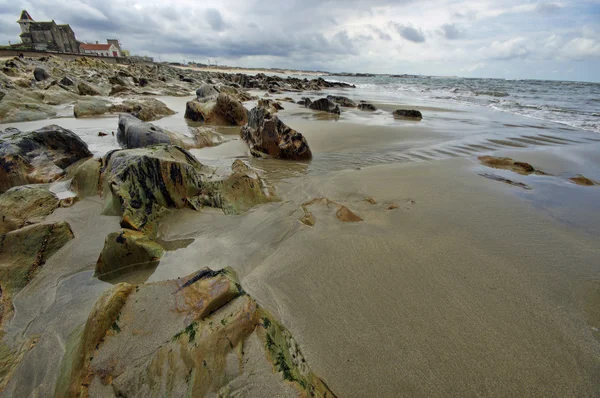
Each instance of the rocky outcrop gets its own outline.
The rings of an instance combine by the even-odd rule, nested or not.
[[[57,115],[55,108],[43,103],[41,97],[35,97],[36,93],[32,92],[24,91],[13,89],[5,94],[4,98],[0,102],[0,121],[3,123],[11,123],[33,121],[46,119]]]
[[[204,102],[196,100],[190,101],[186,104],[185,118],[190,120],[214,125],[241,126],[247,123],[248,119],[248,112],[241,102],[226,94],[220,93],[215,101],[212,100]]]
[[[138,148],[159,144],[164,144],[183,145],[180,139],[170,132],[150,123],[143,122],[134,116],[129,114],[121,114],[119,117],[117,137],[117,141],[122,147],[127,149]]]
[[[96,98],[87,98],[89,99],[78,100],[75,104],[73,110],[74,116],[77,118],[87,117],[91,117],[103,115],[109,111],[110,102],[102,99]]]
[[[170,116],[176,113],[169,108],[162,102],[156,99],[146,99],[144,100],[127,100],[120,104],[112,105],[109,110],[112,113],[128,113],[143,121],[152,121],[160,119],[166,116]]]
[[[312,101],[311,99],[307,97],[303,97],[302,99],[297,102],[297,104],[302,106],[309,107],[311,105]]]
[[[97,396],[143,396],[147,397],[180,396],[202,397],[209,396],[296,396],[335,397],[323,381],[312,372],[297,343],[288,331],[243,291],[233,271],[229,268],[214,272],[206,268],[181,279],[139,285],[119,284],[111,288],[99,299],[84,326],[73,331],[67,344],[67,349],[61,365],[55,396],[60,397]]]
[[[71,92],[64,89],[59,85],[52,85],[46,90],[44,92],[43,102],[50,105],[57,105],[68,104],[72,103],[76,101],[80,98],[77,94]]]
[[[376,111],[377,109],[373,104],[361,102],[362,103],[358,104],[358,109],[365,111]]]
[[[262,108],[271,113],[277,113],[278,110],[282,110],[284,109],[282,105],[280,103],[270,99],[260,99],[259,98],[257,107]]]
[[[201,87],[196,90],[196,95],[198,100],[204,102],[211,100],[216,100],[220,92],[216,89],[214,85],[205,83],[200,86]]]
[[[12,188],[0,195],[0,212],[1,216],[0,223],[0,235],[19,229],[27,225],[37,223],[50,214],[59,206],[59,200],[55,194],[50,192],[43,188],[27,186],[21,186]]]
[[[56,125],[51,125],[31,132],[23,132],[14,128],[7,129],[0,134],[0,192],[3,192],[14,186],[35,183],[46,183],[55,181],[63,176],[67,167],[79,160],[92,155],[86,144],[75,133]]]
[[[397,119],[406,119],[421,120],[422,116],[421,112],[417,110],[412,110],[400,109],[393,112],[393,117]]]
[[[40,67],[36,67],[34,70],[33,74],[36,81],[38,81],[38,82],[46,80],[50,78],[50,74],[44,69]]]
[[[121,230],[110,234],[106,237],[104,247],[97,262],[94,275],[102,280],[111,280],[121,275],[135,271],[140,269],[156,267],[165,250],[161,245],[152,240],[142,232],[126,229]]]
[[[322,111],[334,114],[340,115],[340,110],[338,105],[326,98],[322,98],[311,103],[308,107],[313,110]]]
[[[276,158],[296,160],[307,160],[312,158],[312,153],[305,138],[298,132],[285,125],[278,117],[270,113],[263,108],[255,107],[250,113],[248,124],[242,128],[240,133],[242,138],[247,142],[251,150],[263,153]]]
[[[50,224],[35,224],[0,235],[0,287],[2,294],[0,298],[0,325],[12,316],[12,297],[27,285],[35,276],[50,256],[60,249],[66,243],[73,238],[73,234],[68,223],[64,222],[58,222]]]
[[[337,96],[329,95],[328,94],[327,99],[343,107],[357,107],[357,104],[352,100],[346,97],[342,96]]]
[[[82,81],[77,86],[80,95],[87,96],[100,96],[105,94],[99,87],[93,84],[88,82]]]
[[[536,169],[531,165],[527,163],[521,162],[517,162],[509,158],[503,157],[481,156],[477,159],[479,159],[482,164],[489,167],[500,169],[510,170],[523,175],[534,174],[545,175],[546,173]]]
[[[237,159],[232,166],[232,174],[222,180],[208,181],[204,184],[203,194],[201,198],[202,204],[212,207],[221,208],[225,214],[239,214],[243,213],[257,205],[278,200],[273,190],[259,177],[258,173],[247,165],[241,160]]]

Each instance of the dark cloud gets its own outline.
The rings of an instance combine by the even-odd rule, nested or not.
[[[217,9],[211,8],[206,11],[206,20],[213,30],[219,32],[224,31],[227,27],[227,25],[223,19],[220,12]]]
[[[396,23],[392,23],[398,33],[405,39],[415,43],[421,43],[425,42],[425,37],[422,31],[411,26],[398,24]]]
[[[461,30],[459,30],[455,24],[445,24],[440,27],[440,33],[447,39],[452,40],[460,38],[463,34]]]

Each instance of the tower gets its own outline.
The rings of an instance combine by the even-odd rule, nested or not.
[[[23,43],[31,43],[30,24],[34,21],[27,11],[23,9],[20,18],[17,22],[20,25],[22,32],[20,36],[22,40]]]

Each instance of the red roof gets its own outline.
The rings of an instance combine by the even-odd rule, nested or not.
[[[81,49],[86,50],[93,50],[108,51],[110,48],[111,44],[90,44],[82,43],[80,46]]]

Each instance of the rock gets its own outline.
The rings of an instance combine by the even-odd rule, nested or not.
[[[75,192],[79,198],[82,198],[101,195],[100,194],[102,190],[100,178],[100,172],[102,164],[102,160],[98,158],[92,158],[79,165],[75,171],[71,184],[71,190]]]
[[[242,160],[238,159],[233,163],[232,168],[233,173],[225,179],[218,181],[210,181],[204,184],[203,194],[201,198],[202,204],[222,209],[225,214],[240,214],[248,210],[257,205],[278,200],[273,190],[261,179],[256,171],[245,164]]]
[[[149,80],[143,77],[139,79],[138,84],[141,87],[145,87],[149,85]]]
[[[262,108],[271,113],[277,113],[278,110],[282,110],[284,109],[282,105],[275,101],[270,99],[260,99],[259,98],[257,107]]]
[[[80,82],[77,86],[80,95],[89,96],[102,96],[103,94],[102,90],[97,86],[87,82]]]
[[[224,138],[211,127],[204,126],[202,127],[194,128],[190,128],[193,135],[193,143],[187,146],[194,148],[199,148],[210,147],[218,145],[224,142]]]
[[[309,104],[309,108],[314,110],[327,112],[330,113],[340,115],[340,110],[338,105],[326,98],[322,98]]]
[[[84,99],[76,102],[73,109],[74,116],[77,118],[99,116],[109,112],[110,102],[102,99]]]
[[[147,99],[145,100],[127,100],[120,104],[114,105],[110,107],[110,112],[115,113],[128,113],[143,121],[152,121],[160,119],[163,117],[175,114],[175,112],[169,108],[162,102],[156,99]]]
[[[107,153],[103,160],[102,178],[106,200],[106,205],[103,214],[112,215],[122,215],[121,227],[144,232],[152,238],[156,232],[156,223],[166,208],[201,208],[202,204],[198,198],[202,191],[204,179],[203,172],[209,171],[188,152],[180,147],[164,145],[150,147],[115,151]]]
[[[394,210],[400,207],[396,204],[393,203],[388,206],[388,210]]]
[[[209,124],[218,125],[241,126],[247,123],[248,119],[248,112],[240,102],[226,94],[220,93],[215,101],[202,102],[197,100],[187,102],[186,107],[185,118],[193,121],[202,122]]]
[[[592,186],[596,185],[596,183],[582,175],[578,175],[574,177],[568,179],[578,185],[585,186]]]
[[[79,97],[78,95],[66,90],[62,88],[58,85],[54,85],[45,90],[44,95],[43,102],[50,105],[56,105],[69,104],[75,102]]]
[[[0,287],[2,294],[0,300],[0,325],[11,318],[13,313],[12,298],[32,280],[48,259],[52,255],[74,237],[68,222],[56,222],[51,224],[35,224],[11,231],[1,236],[0,241]]]
[[[128,86],[133,84],[127,77],[123,76],[117,74],[117,75],[112,76],[108,79],[109,83],[113,85]]]
[[[106,237],[104,247],[96,264],[94,276],[106,281],[111,280],[121,275],[141,269],[156,267],[164,253],[165,249],[159,244],[153,241],[141,232],[128,229],[121,229],[121,230],[110,234]]]
[[[393,117],[399,119],[410,119],[421,120],[422,116],[421,112],[417,110],[412,110],[400,109],[393,112]]]
[[[214,85],[205,83],[201,87],[196,90],[196,95],[198,100],[204,102],[211,100],[216,100],[220,92],[220,91],[216,89]]]
[[[306,107],[308,107],[310,106],[312,102],[310,98],[306,97],[303,97],[302,99],[297,102],[297,104],[302,105]]]
[[[357,107],[357,104],[352,100],[346,97],[342,96],[338,96],[328,95],[327,98],[328,99],[333,102],[343,107]]]
[[[4,97],[0,103],[0,121],[3,123],[13,123],[31,121],[41,120],[56,116],[57,112],[54,108],[41,102],[42,96],[35,97],[36,93],[27,91],[23,92],[15,90],[10,90]]]
[[[335,214],[337,219],[343,222],[360,222],[364,220],[361,218],[345,206],[324,197],[320,198],[315,198],[310,201],[303,203],[301,207],[304,213],[303,217],[298,220],[309,226],[314,226],[316,222],[316,219],[314,215],[309,209],[310,206],[319,205],[325,207],[326,209],[335,208],[336,212]]]
[[[523,175],[534,174],[545,175],[547,174],[540,170],[536,170],[534,167],[527,163],[521,162],[516,162],[510,158],[502,157],[504,158],[489,156],[481,156],[478,158],[482,164],[489,167],[500,169],[510,170]]]
[[[277,116],[273,115],[262,108],[254,107],[250,113],[248,124],[241,129],[240,135],[248,144],[251,150],[258,151],[280,159],[303,160],[307,160],[312,158],[312,153],[305,138],[298,132],[292,129],[279,120]]]
[[[365,197],[365,201],[369,202],[369,203],[374,205],[377,204],[376,198],[375,200],[373,197]]]
[[[159,144],[170,144],[183,146],[183,142],[172,133],[150,123],[143,122],[134,116],[129,114],[120,114],[119,119],[117,137],[118,142],[122,147],[127,149],[138,148]]]
[[[130,92],[130,88],[120,85],[115,85],[113,86],[112,87],[110,93],[109,91],[109,96],[114,96],[118,94],[126,92]]]
[[[106,133],[102,132],[98,132],[98,134],[96,134],[100,137],[103,137],[109,135]]]
[[[39,81],[43,81],[49,78],[50,78],[50,76],[46,70],[40,67],[36,67],[33,73],[34,75],[35,80],[39,82]]]
[[[0,90],[0,101],[2,101],[2,100],[5,96],[6,95],[4,91]]]
[[[519,187],[527,190],[531,190],[533,188],[528,185],[524,183],[516,181],[511,180],[502,176],[496,174],[486,173],[478,173],[478,175],[496,181],[502,182],[509,185]]]
[[[18,186],[10,189],[0,195],[0,212],[1,216],[0,223],[0,235],[23,227],[26,225],[37,223],[50,214],[59,206],[59,200],[56,195],[42,188],[27,186]]]
[[[12,128],[0,133],[0,192],[3,192],[14,186],[35,183],[46,183],[55,181],[64,175],[64,169],[79,160],[92,155],[86,144],[75,133],[56,125],[51,125],[31,132],[25,132]]]
[[[65,397],[78,396],[178,397],[231,396],[302,396],[335,397],[323,381],[312,372],[297,343],[288,331],[243,291],[233,271],[228,268],[216,271],[206,268],[180,279],[139,285],[119,284],[107,291],[97,302],[84,327],[75,329],[66,345],[66,352],[61,364],[55,396]]]
[[[75,84],[76,84],[74,79],[67,76],[64,76],[59,82],[60,85],[67,86],[75,86]]]
[[[358,104],[358,109],[365,111],[376,111],[377,109],[375,106],[369,103],[362,103]]]

